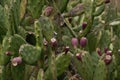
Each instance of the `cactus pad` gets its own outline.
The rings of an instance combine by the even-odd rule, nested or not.
[[[19,52],[23,59],[27,64],[33,64],[39,60],[41,53],[41,49],[37,49],[37,48],[33,46],[28,44],[25,44],[21,46],[19,50]]]

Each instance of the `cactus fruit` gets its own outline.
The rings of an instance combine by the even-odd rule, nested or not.
[[[81,58],[81,54],[79,53],[76,54],[77,59],[81,61],[82,59]]]
[[[64,49],[65,54],[67,54],[70,49],[69,45],[68,47],[67,45]]]
[[[20,47],[19,52],[22,57],[23,61],[24,61],[28,64],[32,64],[31,65],[35,63],[40,59],[41,53],[41,49],[37,49],[37,48],[31,45],[27,44],[24,44]]]
[[[11,60],[13,66],[17,66],[17,65],[21,64],[22,60],[22,58],[20,57],[16,57]]]
[[[100,49],[98,47],[96,50],[99,56],[102,56],[102,53]]]
[[[87,38],[86,37],[82,37],[80,40],[80,45],[81,47],[85,47],[87,44]]]
[[[7,55],[10,56],[12,55],[12,52],[8,51],[4,53]]]
[[[72,38],[71,42],[73,46],[73,47],[77,47],[78,43],[78,39],[76,38]]]
[[[87,22],[83,22],[82,25],[82,29],[84,30],[87,26]]]
[[[51,38],[51,43],[50,41],[51,45],[51,46],[55,47],[57,45],[57,41],[56,38]]]
[[[106,53],[106,55],[108,55],[112,56],[112,51],[110,50],[109,49]]]
[[[106,54],[109,49],[108,48],[104,48],[104,51]]]
[[[47,6],[44,12],[45,17],[46,16],[50,16],[51,15],[53,11],[53,7],[51,6]]]
[[[104,61],[106,64],[106,65],[110,64],[112,60],[112,56],[110,55],[106,55],[104,59]]]

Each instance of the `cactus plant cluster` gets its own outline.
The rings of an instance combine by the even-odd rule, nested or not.
[[[117,0],[60,0],[0,0],[0,80],[120,80],[120,13],[115,5]]]

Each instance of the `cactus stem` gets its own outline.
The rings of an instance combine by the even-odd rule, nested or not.
[[[78,36],[77,35],[73,30],[71,26],[71,25],[68,20],[64,19],[64,21],[67,25],[68,28],[73,36],[77,38]]]

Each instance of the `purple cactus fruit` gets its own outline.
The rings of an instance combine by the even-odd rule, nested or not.
[[[110,50],[109,49],[106,53],[106,55],[111,55],[112,57],[112,51]]]
[[[85,47],[87,43],[87,38],[86,37],[82,37],[80,40],[80,45],[81,47]]]
[[[12,55],[12,52],[8,51],[4,53],[7,55],[10,56]]]
[[[108,48],[104,48],[104,51],[106,54],[109,49]]]
[[[82,59],[81,58],[81,54],[79,53],[76,54],[77,59],[81,61]]]
[[[110,3],[110,0],[105,0],[106,5],[108,3]]]
[[[102,52],[101,52],[100,48],[97,48],[96,50],[99,56],[102,56]]]
[[[110,55],[105,55],[104,61],[106,64],[106,65],[110,64],[112,60],[112,56]]]
[[[16,57],[11,60],[13,66],[16,66],[20,64],[21,62],[22,64],[22,58],[20,57]]]
[[[76,38],[72,38],[71,42],[73,46],[73,47],[77,47],[78,43],[78,39]]]
[[[55,47],[57,45],[57,41],[56,38],[53,37],[51,40],[51,45]]]
[[[50,16],[53,11],[53,7],[51,6],[49,6],[45,8],[45,14],[44,12],[45,16]]]
[[[82,27],[83,31],[87,26],[87,22],[83,22]]]
[[[70,47],[68,46],[66,46],[64,50],[65,51],[65,55],[70,49]]]

